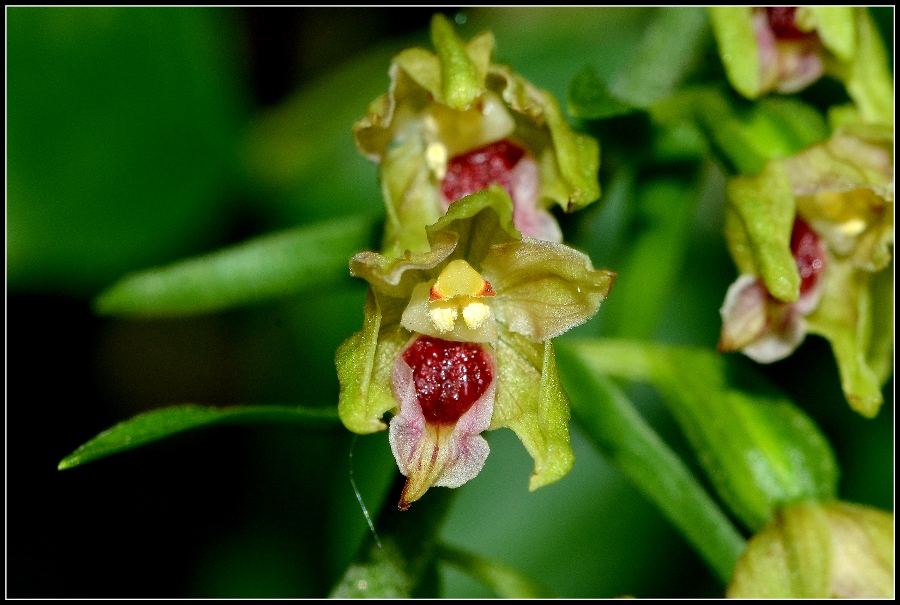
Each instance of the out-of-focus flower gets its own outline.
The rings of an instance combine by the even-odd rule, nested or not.
[[[894,217],[893,135],[878,128],[839,129],[829,140],[789,158],[769,162],[761,174],[751,177],[736,177],[729,183],[725,225],[729,246],[741,275],[729,290],[722,309],[723,327],[719,348],[725,351],[740,350],[762,364],[789,356],[809,331],[829,339],[839,366],[844,391],[852,407],[868,417],[876,414],[881,402],[880,387],[891,371],[893,275],[889,268],[892,261]]]
[[[718,7],[709,9],[722,60],[732,86],[745,97],[755,99],[770,92],[787,93],[798,92],[826,74],[841,80],[859,110],[863,122],[893,125],[893,84],[883,44],[867,9],[860,7]]]
[[[746,551],[736,565],[733,578],[727,589],[727,596],[733,598],[892,598],[894,569],[893,514],[872,508],[841,502],[834,501],[825,503],[799,503],[781,509],[764,528],[749,541]]]
[[[465,44],[442,15],[433,17],[431,32],[436,54],[421,48],[408,48],[395,57],[390,69],[391,85],[388,93],[375,100],[353,130],[358,148],[379,165],[387,210],[384,251],[397,256],[407,249],[418,253],[429,249],[424,227],[437,221],[451,203],[496,183],[505,189],[515,203],[514,224],[525,236],[559,242],[562,238],[558,225],[547,208],[558,203],[566,212],[581,208],[599,198],[599,146],[593,138],[571,131],[553,95],[530,84],[507,67],[490,62],[495,38],[486,31]]]
[[[457,487],[479,474],[489,450],[481,432],[506,426],[514,430],[536,462],[529,489],[535,489],[564,477],[573,463],[568,431],[569,402],[559,383],[551,339],[593,317],[612,285],[614,273],[595,270],[587,256],[559,243],[522,237],[512,224],[512,201],[498,185],[453,203],[445,216],[426,229],[430,250],[392,258],[365,251],[350,260],[351,273],[370,282],[363,329],[340,346],[336,360],[341,387],[338,412],[347,429],[361,434],[387,429],[381,416],[391,412],[389,439],[401,472],[408,478],[399,505],[402,510],[433,486]]]

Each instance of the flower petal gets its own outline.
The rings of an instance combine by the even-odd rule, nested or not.
[[[795,215],[795,203],[785,166],[777,161],[770,161],[760,174],[752,177],[740,176],[731,180],[727,187],[730,215],[726,217],[726,237],[732,254],[742,272],[761,275],[769,292],[775,297],[786,302],[794,302],[799,298],[800,279],[795,260],[790,249],[790,241]]]
[[[382,318],[377,298],[370,288],[364,310],[364,322],[363,329],[349,338],[340,345],[336,354],[336,365],[340,386],[338,410],[341,421],[349,430],[361,434],[376,432],[387,428],[381,419],[386,412],[396,408],[397,404],[388,388],[391,364],[405,345],[408,335],[400,334],[397,329],[380,332]]]
[[[564,245],[528,238],[493,246],[482,266],[482,274],[492,285],[497,293],[493,308],[499,322],[506,323],[510,330],[525,335],[535,341],[543,342],[587,321],[596,313],[611,288],[615,274],[604,270],[595,270],[588,256]]]
[[[501,329],[497,350],[497,361],[502,377],[499,386],[490,429],[507,427],[515,432],[536,463],[528,487],[532,491],[558,480],[567,474],[574,463],[574,455],[571,449],[568,425],[570,415],[569,400],[559,381],[553,346],[549,340],[542,344],[533,342],[519,335]]]
[[[482,468],[489,452],[489,446],[480,434],[489,428],[493,411],[498,373],[493,355],[487,355],[492,365],[492,381],[486,390],[458,420],[455,425],[432,426],[427,423],[416,395],[412,369],[400,353],[395,360],[392,376],[393,393],[400,402],[400,412],[390,421],[389,438],[392,451],[402,474],[408,478],[398,506],[403,511],[413,502],[417,500],[432,486],[459,487],[476,476]]]

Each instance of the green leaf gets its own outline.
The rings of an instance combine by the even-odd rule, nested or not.
[[[302,227],[253,239],[238,245],[203,256],[126,276],[100,295],[95,302],[96,312],[106,315],[149,317],[166,317],[192,315],[217,311],[241,305],[251,304],[349,281],[348,258],[359,249],[369,246],[372,241],[375,221],[369,217],[356,216]]]
[[[58,465],[59,470],[68,469],[121,452],[145,445],[187,430],[222,424],[238,424],[264,422],[281,423],[292,423],[311,428],[326,428],[339,426],[336,410],[332,408],[319,409],[284,406],[247,406],[219,408],[188,404],[159,409],[140,414],[101,433],[64,458]]]
[[[574,341],[571,345],[595,370],[612,376],[651,383],[657,388],[694,449],[700,462],[722,499],[739,519],[754,531],[762,527],[780,506],[803,500],[820,501],[835,497],[838,469],[830,445],[812,421],[789,401],[774,391],[753,374],[745,373],[729,359],[705,349],[651,344],[644,342],[617,340]],[[731,384],[732,376],[740,380],[741,389]]]
[[[617,98],[641,107],[648,107],[672,95],[682,82],[689,71],[699,60],[707,40],[708,26],[706,11],[699,7],[666,7],[658,9],[646,30],[643,38],[629,61],[610,84],[610,92]]]
[[[559,366],[565,386],[570,394],[575,417],[596,445],[661,511],[696,549],[724,583],[730,579],[734,565],[743,551],[745,542],[732,523],[684,464],[668,447],[640,416],[626,396],[604,375],[606,368],[597,363],[587,347],[589,343],[569,340],[559,342]]]
[[[440,543],[437,548],[437,556],[440,561],[454,566],[476,578],[502,598],[551,598],[555,596],[551,591],[536,581],[511,566],[489,559]]]
[[[640,42],[629,61],[607,86],[592,66],[581,70],[570,83],[568,96],[569,110],[575,117],[593,120],[625,115],[640,109],[645,109],[669,97],[675,92],[699,57],[706,40],[708,25],[705,10],[696,7],[682,8],[667,7],[657,9]]]
[[[692,114],[700,127],[707,135],[715,151],[726,163],[730,170],[745,175],[757,174],[764,168],[766,161],[789,157],[826,138],[829,133],[824,117],[814,108],[794,98],[784,97],[768,97],[752,104],[733,97],[723,90],[712,87],[702,87],[685,91],[661,107],[654,108],[654,112],[660,116]]]
[[[652,180],[641,187],[636,204],[637,222],[643,228],[630,238],[627,256],[620,267],[612,296],[606,303],[605,324],[609,332],[618,336],[634,338],[648,337],[652,335],[670,298],[671,289],[678,287],[677,279],[690,238],[690,230],[699,193],[696,183],[669,178]]]
[[[434,489],[429,495],[407,510],[401,511],[389,501],[382,510],[375,524],[377,535],[371,534],[367,536],[355,558],[333,588],[329,596],[333,598],[410,598],[423,581],[428,581],[427,575],[435,559],[438,535],[451,503],[458,490],[450,489]],[[401,490],[406,478],[398,474],[390,493],[398,494]]]
[[[586,66],[572,80],[569,87],[567,100],[569,113],[577,118],[588,120],[599,120],[628,114],[638,110],[637,106],[619,99],[612,95],[594,67]]]

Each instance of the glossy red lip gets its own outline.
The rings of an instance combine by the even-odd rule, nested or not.
[[[462,342],[452,342],[422,335],[403,353],[403,359],[412,369],[416,395],[426,421],[430,424],[453,424],[485,393],[493,378],[488,355],[480,345]]]

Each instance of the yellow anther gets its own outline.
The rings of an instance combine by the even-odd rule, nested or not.
[[[463,307],[462,312],[463,318],[466,324],[469,328],[476,329],[480,328],[490,315],[490,307],[484,303],[479,301],[471,301]]]
[[[453,329],[454,324],[458,314],[457,308],[452,306],[440,306],[429,309],[429,315],[435,327],[442,333],[448,332]]]
[[[442,143],[434,142],[427,145],[425,156],[426,162],[429,168],[434,174],[437,180],[443,180],[446,175],[448,159],[448,154],[447,149]]]

